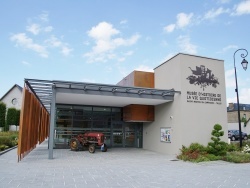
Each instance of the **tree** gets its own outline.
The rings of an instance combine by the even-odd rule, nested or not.
[[[15,125],[19,125],[20,117],[20,110],[16,110],[16,116]]]
[[[227,150],[227,143],[223,141],[221,141],[220,137],[224,135],[224,131],[222,131],[222,126],[220,124],[216,124],[215,123],[214,128],[211,133],[212,136],[211,139],[213,142],[209,142],[208,145],[208,152],[217,156],[225,155]]]
[[[8,131],[9,130],[9,126],[11,125],[15,125],[16,124],[16,120],[17,110],[14,108],[8,108],[7,112],[6,123],[6,129],[4,130]]]
[[[0,127],[4,127],[5,125],[6,110],[6,104],[0,101]]]

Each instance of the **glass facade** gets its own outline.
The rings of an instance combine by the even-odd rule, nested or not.
[[[89,131],[100,132],[104,133],[106,138],[105,143],[110,147],[142,147],[142,123],[130,122],[132,123],[123,122],[122,113],[122,108],[112,107],[90,106],[85,106],[65,105],[57,104],[56,107],[55,137],[54,140],[54,148],[69,148],[68,143],[71,137],[75,135]]]

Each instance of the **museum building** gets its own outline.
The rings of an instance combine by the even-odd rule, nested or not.
[[[68,142],[73,135],[89,131],[103,132],[106,138],[105,142],[108,147],[133,147],[146,149],[167,154],[178,154],[180,149],[183,145],[187,146],[194,142],[198,142],[205,145],[211,140],[211,132],[215,124],[220,124],[225,132],[227,129],[227,122],[226,99],[224,65],[224,61],[211,58],[179,53],[165,62],[155,68],[153,72],[134,71],[120,81],[115,85],[92,83],[51,80],[25,79],[22,108],[20,121],[18,153],[19,159],[23,158],[27,152],[33,149],[38,142],[40,143],[49,136],[49,159],[53,159],[53,149],[61,148],[69,148]],[[227,135],[224,135],[222,140],[227,141]]]

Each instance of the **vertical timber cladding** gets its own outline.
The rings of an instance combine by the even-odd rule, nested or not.
[[[134,71],[134,86],[137,87],[141,87],[154,88],[154,73],[152,72],[146,72],[138,71]]]
[[[154,121],[154,106],[148,105],[139,105],[134,104],[126,106],[123,109],[123,120],[126,122],[150,122]]]
[[[49,113],[42,107],[40,103],[33,93],[30,92],[28,88],[24,87],[23,92],[23,99],[21,112],[20,117],[19,137],[18,142],[18,152],[17,150],[18,157],[18,161],[19,161],[28,153],[33,149],[35,148],[37,143],[39,142],[40,143],[45,140],[48,136],[49,117]]]
[[[133,71],[118,83],[117,85],[126,86],[139,87],[154,88],[154,73],[152,72],[134,71]]]
[[[148,105],[142,105],[130,104],[132,105],[125,106],[123,109],[123,120],[126,122],[147,122],[154,121],[154,106]],[[131,73],[118,83],[117,85],[128,86],[137,87],[154,88],[154,73],[152,72],[134,71]]]

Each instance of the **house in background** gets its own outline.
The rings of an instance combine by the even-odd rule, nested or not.
[[[17,110],[21,110],[22,104],[22,94],[23,88],[17,84],[16,84],[5,93],[0,99],[0,101],[6,104],[6,111],[9,108],[16,108]],[[9,130],[14,131],[18,130],[18,127],[14,125],[12,125]]]
[[[238,116],[238,108],[237,103],[229,103],[228,107],[227,108],[228,127],[228,130],[236,129],[237,130],[239,129]],[[239,104],[240,116],[241,119],[244,118],[246,119],[246,122],[241,122],[241,128],[242,132],[244,132],[248,134],[250,134],[250,104]]]

